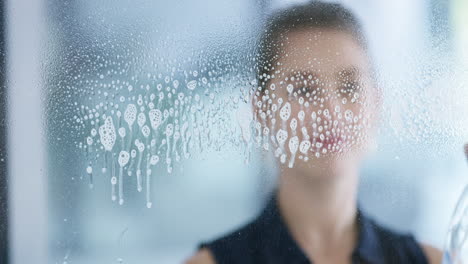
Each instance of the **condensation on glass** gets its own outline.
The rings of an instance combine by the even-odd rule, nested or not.
[[[159,262],[175,263],[188,255],[198,241],[213,237],[251,218],[261,206],[263,197],[272,187],[274,168],[285,169],[321,161],[330,156],[343,156],[355,150],[371,153],[362,186],[363,203],[371,211],[382,214],[390,224],[405,230],[404,219],[398,219],[381,208],[421,209],[410,227],[420,236],[442,245],[450,211],[435,201],[437,210],[446,216],[418,226],[430,214],[426,200],[442,186],[448,202],[455,199],[447,190],[460,182],[461,176],[444,179],[439,172],[431,175],[431,168],[441,169],[440,156],[453,157],[468,136],[468,88],[466,52],[454,44],[461,42],[452,36],[466,39],[451,13],[438,5],[430,6],[433,1],[379,3],[374,7],[351,6],[363,19],[378,72],[361,76],[353,69],[337,69],[333,78],[314,72],[305,72],[294,62],[281,61],[258,74],[259,44],[263,18],[268,12],[287,4],[271,1],[214,1],[165,3],[148,1],[124,2],[53,1],[45,6],[51,16],[47,23],[47,40],[43,71],[45,85],[48,159],[51,213],[51,255],[54,262],[85,263],[97,260],[144,263]],[[385,15],[385,10],[393,8],[404,10],[401,20]],[[302,63],[318,66],[325,61],[310,57]],[[225,201],[230,211],[223,216],[217,212]],[[394,188],[396,194],[376,195],[387,188]],[[380,177],[366,176],[376,172],[378,167],[385,171]],[[294,51],[286,51],[285,57],[301,57]],[[461,175],[463,170],[451,171],[452,175]],[[438,231],[433,234],[428,233],[435,225]],[[105,245],[111,245],[108,251],[100,249]],[[412,25],[400,32],[407,22]],[[341,55],[337,53],[332,56],[339,60]]]

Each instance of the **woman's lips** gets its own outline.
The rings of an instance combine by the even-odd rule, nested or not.
[[[330,137],[325,137],[323,140],[319,138],[317,138],[317,142],[320,142],[325,145],[336,144],[342,143],[343,142],[343,138],[341,137],[332,137],[328,136]]]
[[[319,138],[321,137],[314,138],[314,144],[312,144],[315,151],[319,151],[323,149],[327,149],[327,151],[329,151],[338,150],[340,145],[344,144],[344,140],[342,137],[338,136],[327,136],[329,137]]]

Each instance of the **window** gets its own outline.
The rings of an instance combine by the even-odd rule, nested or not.
[[[453,207],[464,187],[467,168],[462,149],[468,138],[468,92],[465,12],[467,8],[463,1],[378,1],[369,3],[342,1],[363,23],[372,69],[331,65],[334,74],[325,74],[320,56],[310,56],[307,62],[315,67],[305,71],[296,60],[323,40],[308,38],[308,34],[287,35],[278,47],[265,49],[282,55],[261,67],[261,40],[267,15],[305,1],[145,1],[37,1],[16,0],[5,3],[6,50],[5,54],[8,96],[2,95],[8,116],[5,136],[8,141],[7,159],[2,156],[1,166],[8,166],[8,220],[0,226],[9,229],[10,263],[180,263],[194,252],[199,243],[217,238],[253,220],[261,211],[284,169],[295,168],[355,145],[369,152],[360,167],[359,206],[375,219],[399,232],[412,232],[418,240],[444,248]],[[360,145],[367,137],[362,128],[375,122],[375,140],[364,147]],[[334,60],[344,63],[348,49],[333,54]],[[300,38],[309,45],[295,46],[290,44]],[[334,120],[343,125],[341,132],[333,129]],[[329,130],[317,124],[329,119]],[[374,85],[379,94],[363,89]],[[378,116],[374,105],[382,106]]]

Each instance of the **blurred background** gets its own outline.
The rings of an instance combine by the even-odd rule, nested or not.
[[[151,91],[166,76],[182,79],[197,72],[215,75],[200,93],[208,105],[219,106],[227,98],[238,97],[251,79],[251,57],[254,53],[262,19],[270,12],[303,1],[275,0],[198,0],[152,1],[17,0],[2,2],[5,51],[2,55],[6,62],[2,98],[8,117],[2,152],[3,179],[8,171],[8,188],[1,199],[8,197],[8,226],[3,216],[2,228],[8,227],[11,263],[180,263],[194,252],[198,243],[215,238],[244,224],[256,216],[274,185],[275,169],[254,152],[248,165],[244,162],[246,154],[240,142],[228,138],[219,122],[236,132],[237,120],[228,117],[246,105],[224,107],[212,111],[215,122],[208,127],[213,144],[193,151],[191,158],[181,160],[170,174],[164,167],[154,169],[151,187],[152,208],[147,208],[144,196],[132,185],[125,186],[127,198],[123,206],[111,201],[111,188],[109,178],[94,175],[94,188],[90,190],[86,168],[90,160],[80,145],[90,128],[76,123],[80,105],[97,105],[104,100],[115,102],[122,96],[132,96],[132,89],[103,97],[94,88],[110,89],[127,82],[148,85]],[[468,2],[464,0],[406,0],[382,1],[340,1],[358,14],[368,35],[373,56],[379,68],[385,108],[378,149],[363,167],[359,198],[361,207],[380,222],[398,230],[411,232],[420,240],[442,248],[453,208],[468,178],[468,168],[462,150],[463,143],[468,141],[468,28]],[[214,89],[217,99],[210,97]]]

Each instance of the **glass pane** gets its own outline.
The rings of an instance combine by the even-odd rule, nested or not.
[[[199,244],[229,234],[257,218],[271,197],[279,191],[292,208],[310,208],[331,197],[345,208],[358,208],[381,224],[397,232],[413,234],[418,241],[444,249],[453,210],[466,182],[467,168],[462,146],[468,141],[468,81],[467,22],[461,10],[468,11],[465,1],[377,1],[370,4],[343,2],[344,9],[355,15],[359,23],[324,4],[309,9],[305,1],[214,1],[51,1],[38,1],[33,7],[35,18],[14,15],[25,3],[11,4],[7,26],[13,33],[9,35],[11,84],[19,88],[25,75],[33,76],[30,98],[13,89],[10,98],[10,146],[21,145],[12,156],[10,177],[21,175],[29,141],[22,141],[20,123],[30,112],[18,112],[22,102],[34,104],[37,123],[29,133],[41,143],[34,155],[44,158],[30,162],[31,170],[41,171],[34,181],[46,188],[26,187],[26,196],[45,208],[30,211],[30,216],[42,215],[44,251],[49,263],[181,263],[196,252]],[[36,45],[36,50],[27,50],[35,58],[29,68],[15,43]],[[22,180],[16,177],[11,186],[15,208],[28,204],[19,197],[25,189],[14,186]],[[17,238],[19,249],[27,244],[28,237],[19,231]],[[18,21],[37,25],[38,30],[18,26]],[[301,192],[315,198],[309,204],[302,201]],[[20,221],[13,228],[19,229],[30,221]],[[23,216],[12,212],[13,218]]]

